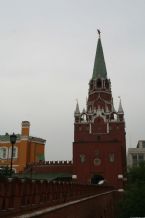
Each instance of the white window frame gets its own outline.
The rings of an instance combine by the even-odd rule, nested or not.
[[[4,160],[8,158],[8,147],[5,146],[0,147],[0,159]],[[5,152],[5,155],[4,155],[4,152]],[[5,151],[4,151],[5,150]]]
[[[19,147],[15,146],[13,148],[13,159],[17,159],[18,157],[18,148]],[[9,147],[9,155],[8,155],[10,160],[11,157],[12,147],[13,146]]]

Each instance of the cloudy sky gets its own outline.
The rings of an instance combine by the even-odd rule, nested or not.
[[[78,98],[81,110],[85,105],[86,97],[88,93],[88,82],[92,75],[97,39],[97,28],[100,28],[102,33],[102,41],[107,69],[108,75],[112,83],[112,89],[116,110],[118,107],[118,96],[121,96],[123,107],[125,112],[127,139],[127,147],[135,147],[139,139],[145,139],[145,0],[139,0],[49,0],[0,0],[0,102],[0,134],[10,133],[14,132],[21,133],[21,120],[27,120],[31,122],[31,135],[41,137],[47,140],[46,147],[46,160],[68,160],[72,158],[73,124],[74,119],[73,117],[76,101]]]

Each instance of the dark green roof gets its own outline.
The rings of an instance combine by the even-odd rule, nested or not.
[[[45,179],[50,181],[54,180],[58,178],[63,178],[68,177],[72,178],[72,175],[68,173],[31,173],[33,174],[29,173],[24,174],[26,173],[22,174],[15,174],[14,177],[23,178],[28,178],[41,180],[39,179]]]
[[[0,135],[0,141],[10,141],[10,136],[7,132],[5,135]],[[41,138],[29,136],[29,140],[36,140],[43,143],[47,140],[45,140]],[[21,136],[23,135],[20,134],[16,134],[17,136],[17,140],[21,140]]]
[[[103,50],[100,37],[99,37],[97,46],[95,59],[94,64],[93,74],[92,79],[97,79],[98,77],[103,78],[105,78],[103,79],[107,78],[107,73],[104,57]]]
[[[0,135],[0,141],[10,141],[10,136],[7,132],[5,135]],[[17,136],[17,140],[20,140],[21,135],[20,134],[16,134]]]

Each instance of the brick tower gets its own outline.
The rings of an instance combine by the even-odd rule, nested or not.
[[[82,183],[98,183],[98,181],[103,180],[107,181],[110,184],[120,189],[123,188],[123,183],[124,177],[126,170],[126,148],[125,129],[124,114],[120,99],[119,107],[117,113],[113,104],[113,99],[111,89],[111,83],[107,76],[107,72],[104,57],[101,41],[100,34],[99,35],[95,59],[94,64],[93,74],[91,79],[89,83],[89,88],[87,104],[86,108],[80,113],[78,101],[74,115],[75,116],[74,131],[73,156],[74,172],[77,176],[77,180]]]

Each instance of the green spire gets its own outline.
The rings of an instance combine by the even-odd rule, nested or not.
[[[103,51],[100,37],[100,33],[99,36],[97,47],[95,59],[94,64],[93,74],[92,79],[95,79],[99,77],[102,78],[107,78],[107,72],[105,63]]]

